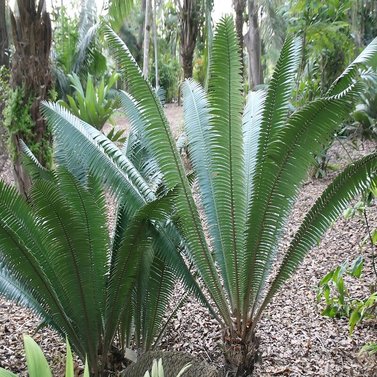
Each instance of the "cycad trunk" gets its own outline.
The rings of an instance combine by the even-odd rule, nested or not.
[[[226,332],[223,337],[223,342],[225,362],[227,370],[233,375],[237,377],[244,377],[252,375],[255,364],[259,359],[259,348],[260,340],[256,335],[254,330],[246,330],[246,333],[238,337],[235,331],[233,334]]]
[[[261,41],[259,25],[258,20],[258,7],[255,0],[248,0],[249,25],[249,29],[245,37],[245,43],[248,51],[249,61],[248,67],[249,69],[249,85],[250,89],[254,89],[258,85],[263,84],[263,73],[261,61]]]
[[[37,6],[34,0],[17,0],[18,12],[17,17],[11,12],[11,20],[12,32],[15,50],[12,58],[11,77],[11,85],[14,90],[22,88],[22,103],[17,104],[15,112],[23,107],[28,107],[32,125],[19,124],[18,114],[12,114],[12,120],[10,125],[11,139],[13,150],[14,170],[15,178],[21,193],[25,195],[30,187],[30,180],[21,163],[20,148],[20,140],[23,139],[29,146],[43,165],[49,165],[50,138],[47,131],[47,126],[40,111],[40,102],[48,98],[52,82],[49,61],[51,42],[51,23],[49,15],[46,11],[44,0],[40,0]]]
[[[6,27],[6,5],[5,0],[0,0],[0,66],[4,66],[8,67],[9,65],[8,44],[8,35]]]

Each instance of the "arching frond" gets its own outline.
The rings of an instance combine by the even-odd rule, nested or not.
[[[377,177],[377,154],[374,153],[350,165],[341,173],[336,178],[316,201],[305,217],[300,227],[291,242],[276,276],[258,312],[257,317],[260,317],[261,313],[274,295],[287,279],[292,276],[305,256],[310,250],[320,239],[328,228],[333,223],[346,207],[351,199],[371,186],[372,182],[376,183]]]
[[[100,180],[107,185],[114,195],[125,200],[129,199],[129,210],[136,212],[145,201],[154,200],[154,195],[140,174],[134,167],[132,163],[124,156],[118,148],[99,131],[95,129],[71,114],[66,110],[56,104],[44,103],[43,110],[54,135],[56,143],[63,146],[66,150],[71,152],[65,155],[68,169],[74,168],[77,160],[79,160],[83,167]],[[73,163],[69,164],[71,159],[73,159]]]
[[[131,94],[137,102],[144,120],[146,123],[144,129],[140,130],[143,134],[158,163],[160,169],[164,176],[164,182],[169,190],[179,185],[179,191],[175,201],[178,215],[181,219],[180,225],[187,240],[192,258],[206,283],[208,288],[224,318],[230,323],[231,321],[224,293],[221,288],[221,284],[217,274],[214,262],[207,245],[197,209],[194,202],[190,186],[188,181],[167,121],[160,102],[156,97],[156,93],[148,82],[144,80],[140,70],[126,46],[108,26],[104,25],[103,31],[115,58],[124,74]]]
[[[213,176],[213,199],[216,207],[218,227],[222,244],[224,251],[225,273],[224,277],[229,287],[229,295],[233,311],[242,311],[242,286],[243,280],[240,276],[240,267],[243,263],[244,229],[246,218],[246,202],[244,194],[244,188],[245,184],[242,124],[242,110],[244,101],[242,94],[241,62],[239,56],[239,44],[231,18],[226,18],[218,23],[213,42],[210,72],[210,79],[208,92],[211,117],[210,122],[211,131],[207,138],[209,151],[211,158],[210,172]]]
[[[363,66],[370,65],[376,65],[375,58],[376,60],[377,46],[377,38],[375,38],[361,53],[344,71],[331,86],[327,94],[329,96],[336,95],[340,93],[352,84],[354,80],[358,73],[358,69]]]
[[[355,94],[359,92],[360,86],[356,85],[350,88],[339,96],[317,100],[293,114],[280,134],[274,149],[270,146],[266,162],[266,169],[264,176],[263,195],[263,206],[255,207],[252,212],[253,216],[249,224],[248,232],[247,247],[249,254],[249,260],[253,261],[249,281],[253,294],[253,304],[255,308],[263,289],[278,246],[278,241],[287,218],[295,201],[302,183],[306,176],[308,170],[312,163],[313,155],[320,152],[322,146],[331,138],[341,122],[347,115]]]
[[[220,236],[219,223],[220,225],[219,216],[215,202],[213,176],[211,168],[211,160],[209,147],[210,117],[208,99],[202,87],[197,83],[192,80],[184,81],[182,89],[183,95],[185,130],[187,135],[190,159],[197,176],[200,187],[201,199],[209,225],[209,230],[213,243],[217,261],[222,271],[223,276],[227,276],[226,272],[225,257],[225,249]],[[224,283],[229,291],[229,283],[228,279],[224,279]]]
[[[244,307],[245,312],[249,304],[250,293],[252,297],[251,302],[256,296],[256,290],[263,276],[255,276],[258,270],[264,272],[264,262],[259,263],[260,246],[265,244],[267,256],[272,254],[260,236],[261,232],[271,233],[271,231],[262,219],[269,201],[269,193],[268,188],[274,181],[274,177],[278,170],[274,160],[269,159],[270,149],[278,150],[279,141],[278,137],[284,126],[288,115],[289,101],[296,71],[298,67],[300,56],[300,44],[298,40],[292,37],[288,37],[284,45],[270,84],[269,85],[263,105],[262,117],[259,130],[257,149],[255,160],[255,165],[252,180],[250,186],[254,189],[251,193],[247,211],[247,221],[246,230],[247,238],[246,249],[247,255],[242,274],[246,279],[246,292]],[[282,160],[277,157],[276,163]],[[289,145],[289,140],[284,142]]]

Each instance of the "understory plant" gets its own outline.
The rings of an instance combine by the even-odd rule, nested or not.
[[[325,306],[321,313],[323,315],[332,318],[347,318],[349,322],[349,326],[350,334],[352,334],[356,326],[365,319],[376,318],[377,312],[377,296],[376,283],[369,285],[369,294],[365,297],[356,297],[351,293],[352,289],[353,283],[362,279],[364,270],[365,258],[361,255],[352,261],[347,260],[337,266],[323,277],[318,284],[317,301],[325,301]],[[377,278],[376,259],[375,248],[377,244],[377,229],[372,229],[368,220],[367,209],[377,197],[377,189],[376,185],[371,185],[356,203],[346,209],[343,213],[344,219],[349,219],[356,216],[361,218],[364,224],[367,235],[361,242],[360,246],[369,244],[371,248],[370,258],[375,280]]]
[[[151,374],[148,370],[144,375],[144,377],[164,377],[165,375],[163,366],[162,359],[157,360],[153,360],[153,366],[152,364]],[[185,371],[186,372],[191,366],[191,364],[187,364],[177,375],[176,377],[181,377]]]
[[[364,263],[364,259],[360,256],[351,263],[346,261],[329,272],[321,279],[318,287],[317,300],[319,301],[324,300],[326,305],[320,314],[332,318],[348,318],[350,334],[352,334],[356,325],[358,325],[363,319],[376,317],[377,301],[377,292],[373,292],[367,297],[363,299],[352,297],[346,284],[344,279],[346,275],[352,279],[360,279],[363,271]]]
[[[88,73],[85,90],[82,85],[79,76],[74,73],[68,75],[71,82],[74,92],[73,96],[67,95],[67,102],[60,100],[59,104],[81,119],[100,130],[114,113],[119,104],[118,98],[115,96],[111,96],[111,90],[120,76],[116,73],[114,73],[108,78],[102,77],[97,84],[95,83],[95,79]],[[116,131],[114,126],[109,133],[108,138],[115,142],[123,143],[125,141],[124,130]]]
[[[52,377],[52,373],[48,365],[48,363],[42,351],[36,342],[28,335],[24,335],[24,346],[25,350],[29,377]],[[65,377],[74,377],[74,366],[73,357],[70,345],[67,339],[66,346],[66,362]],[[17,377],[17,375],[10,372],[0,367],[0,377]],[[83,377],[89,377],[89,372],[88,365],[86,362]]]
[[[342,134],[354,139],[357,137],[368,139],[376,139],[377,105],[377,77],[375,71],[366,72],[365,76],[366,76],[367,87],[364,93],[361,94],[360,100],[355,109],[351,114],[351,123],[345,126],[342,131]]]
[[[130,119],[133,130],[151,157],[141,174],[136,171],[131,156],[124,149],[120,150],[89,126],[70,116],[56,104],[44,104],[44,113],[49,122],[58,147],[67,151],[66,166],[73,167],[78,163],[102,181],[114,195],[127,195],[136,207],[153,200],[158,192],[174,190],[174,213],[170,220],[179,230],[185,245],[188,261],[193,263],[213,303],[214,314],[223,328],[223,348],[226,361],[236,376],[246,376],[252,372],[258,349],[256,327],[268,304],[283,285],[295,272],[305,256],[344,209],[350,199],[368,187],[375,178],[377,163],[377,154],[370,155],[352,164],[337,176],[309,210],[287,249],[279,249],[282,235],[300,189],[313,163],[313,158],[331,138],[349,112],[363,88],[358,72],[359,65],[366,65],[377,52],[377,41],[373,42],[346,70],[332,85],[326,95],[291,113],[289,101],[297,69],[301,59],[300,42],[292,37],[287,37],[268,89],[248,93],[246,104],[242,92],[241,62],[233,21],[227,17],[218,24],[213,42],[208,93],[191,79],[183,85],[185,130],[188,138],[189,153],[199,190],[199,201],[194,199],[191,182],[186,173],[161,104],[149,82],[144,79],[138,66],[125,45],[109,27],[104,24],[102,31],[127,83],[128,92],[119,92],[124,110]],[[150,190],[154,179],[148,181],[147,177],[158,177],[157,189]]]

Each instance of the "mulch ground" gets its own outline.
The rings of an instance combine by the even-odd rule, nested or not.
[[[369,319],[357,327],[351,338],[346,319],[335,320],[320,316],[322,305],[316,302],[316,288],[320,279],[329,271],[346,259],[352,260],[361,254],[365,259],[365,272],[360,280],[352,282],[351,293],[357,297],[365,297],[369,292],[369,287],[377,281],[372,271],[372,251],[368,243],[362,244],[367,235],[363,217],[357,216],[350,220],[339,219],[326,234],[319,246],[313,249],[295,275],[269,305],[258,328],[258,334],[261,339],[260,349],[262,354],[262,363],[256,366],[255,376],[377,376],[377,360],[375,356],[359,355],[360,348],[367,342],[377,342],[377,322]],[[28,311],[0,297],[0,366],[25,376],[25,363],[22,340],[22,333],[32,334],[46,354],[57,376],[63,375],[65,351],[64,345],[54,333],[46,328],[34,333],[39,323],[38,319]],[[222,363],[220,343],[222,334],[216,323],[195,300],[190,300],[179,311],[168,327],[161,344],[162,349],[187,351],[221,367]],[[287,228],[286,234],[282,243],[282,249],[286,247],[306,212],[337,172],[330,172],[325,179],[309,179],[304,186]],[[376,147],[376,142],[365,141],[354,146],[350,143],[345,143],[348,153],[355,159],[374,151]],[[336,141],[330,150],[331,164],[339,168],[349,162],[349,157],[340,143]],[[170,104],[166,112],[173,126],[176,136],[182,128],[182,109]],[[4,161],[0,166],[0,178],[12,184],[11,166],[0,150],[0,161]],[[372,228],[377,226],[377,208],[375,204],[368,209],[368,219]],[[174,297],[178,297],[182,294],[178,287]]]

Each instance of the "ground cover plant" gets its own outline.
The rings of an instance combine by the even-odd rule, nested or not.
[[[58,148],[66,150],[65,165],[72,169],[78,162],[105,183],[110,191],[118,197],[128,196],[135,206],[130,211],[136,211],[138,206],[155,198],[162,190],[174,190],[175,215],[171,218],[182,234],[188,258],[193,262],[215,306],[217,318],[224,328],[223,341],[226,361],[237,376],[249,375],[256,358],[258,345],[255,330],[265,308],[287,279],[293,274],[304,257],[343,210],[351,198],[367,188],[375,178],[376,154],[370,155],[346,168],[329,186],[309,211],[285,253],[275,276],[269,276],[277,255],[280,237],[299,190],[313,161],[313,157],[332,136],[348,113],[363,87],[358,68],[368,64],[376,54],[376,40],[360,55],[332,85],[326,95],[291,113],[289,102],[296,71],[300,60],[300,45],[294,37],[287,38],[268,89],[250,93],[242,116],[244,104],[238,46],[232,21],[226,17],[218,26],[213,43],[208,94],[196,83],[188,80],[184,85],[185,126],[189,141],[189,151],[200,189],[200,199],[205,215],[205,224],[201,223],[198,207],[160,102],[153,88],[143,78],[140,71],[125,45],[106,24],[102,29],[110,47],[123,73],[129,92],[119,92],[123,106],[131,121],[133,130],[151,157],[143,173],[136,173],[131,154],[123,153],[102,135],[55,104],[44,104],[44,111],[54,134]],[[160,177],[157,189],[151,190],[147,177]],[[204,225],[211,235],[208,243],[205,236]]]

